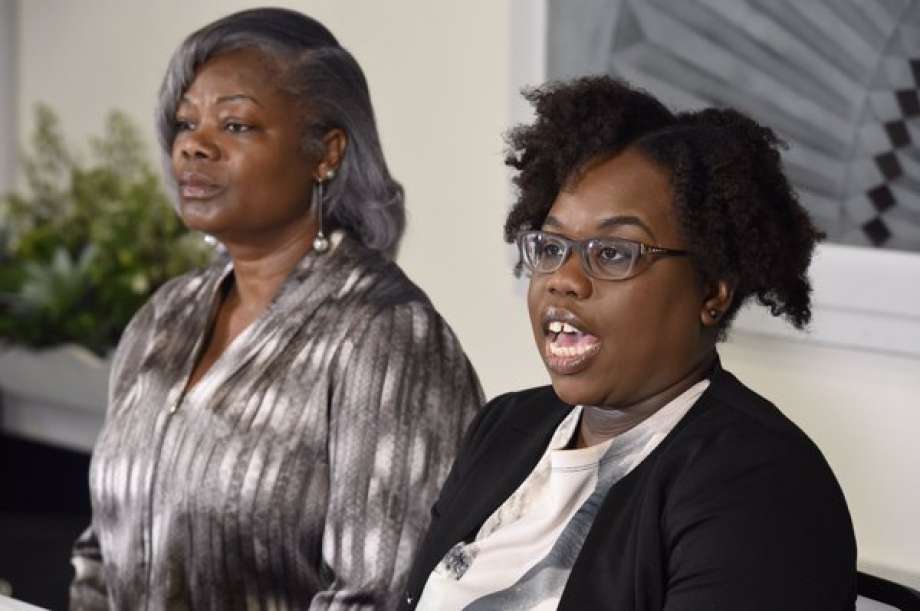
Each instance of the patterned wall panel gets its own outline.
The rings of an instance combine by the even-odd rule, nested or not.
[[[651,91],[679,110],[709,105],[727,105],[741,109],[776,130],[791,146],[784,154],[785,166],[805,205],[832,242],[920,252],[920,31],[920,0],[548,0],[547,70],[550,79],[602,72],[622,77]]]

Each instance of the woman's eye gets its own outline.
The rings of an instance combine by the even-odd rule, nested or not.
[[[599,255],[600,259],[607,262],[620,260],[624,255],[615,247],[608,246],[603,248],[599,251]]]
[[[191,130],[193,128],[193,124],[190,121],[178,119],[176,121],[176,130],[180,132],[185,131]]]
[[[542,252],[543,256],[554,257],[559,257],[562,253],[562,248],[558,244],[554,244],[550,243],[543,246]]]
[[[230,121],[225,124],[225,128],[228,132],[233,133],[244,133],[250,131],[251,126],[241,122],[235,121]]]

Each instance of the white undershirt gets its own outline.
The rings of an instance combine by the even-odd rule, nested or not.
[[[450,611],[466,608],[497,609],[506,607],[510,596],[514,601],[514,608],[540,611],[556,609],[572,562],[583,541],[576,538],[577,550],[566,551],[556,543],[580,508],[586,506],[578,520],[593,520],[593,512],[585,503],[593,493],[605,494],[609,487],[634,468],[655,448],[692,406],[708,386],[708,380],[703,380],[689,389],[629,431],[603,443],[581,449],[566,449],[577,429],[582,409],[579,405],[558,425],[545,453],[531,473],[513,494],[486,520],[472,543],[459,543],[449,552],[430,575],[417,606],[418,611]],[[599,476],[604,479],[598,489]],[[558,560],[548,562],[551,555]],[[491,599],[479,600],[491,594]]]

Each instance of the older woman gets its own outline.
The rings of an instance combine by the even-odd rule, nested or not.
[[[465,428],[481,402],[477,379],[456,338],[423,293],[391,262],[404,226],[403,191],[390,175],[382,155],[365,78],[355,60],[320,23],[292,11],[262,8],[225,17],[188,36],[170,61],[158,105],[158,128],[178,191],[178,211],[188,227],[216,237],[227,254],[208,268],[170,281],[136,316],[122,337],[113,364],[107,421],[96,446],[91,469],[93,523],[74,548],[73,609],[373,609],[393,607],[432,503]]]
[[[535,124],[512,131],[508,163],[518,171],[519,198],[506,220],[506,237],[518,243],[523,267],[531,274],[528,305],[537,346],[553,386],[506,394],[491,401],[472,426],[433,511],[432,524],[412,569],[404,607],[431,610],[555,609],[808,611],[853,609],[855,595],[855,542],[843,494],[819,450],[791,421],[720,366],[715,347],[743,303],[753,298],[800,328],[810,320],[809,284],[805,274],[818,235],[783,175],[774,133],[735,111],[710,109],[674,115],[648,94],[608,78],[592,78],[544,87],[529,94],[538,111]]]

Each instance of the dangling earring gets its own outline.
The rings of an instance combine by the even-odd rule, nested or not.
[[[319,227],[313,242],[313,250],[321,254],[327,252],[330,246],[329,241],[325,233],[324,191],[324,180],[331,180],[335,175],[335,171],[331,169],[326,172],[324,179],[314,181],[313,192],[313,201],[317,216]]]

